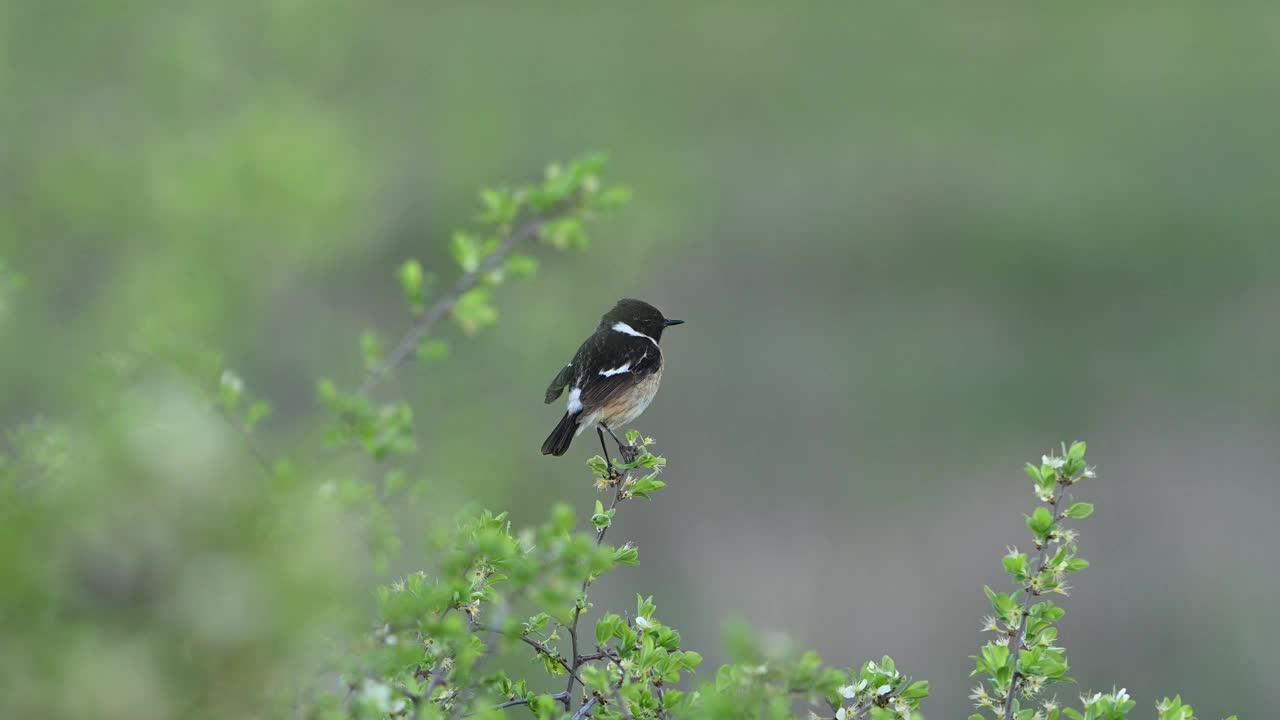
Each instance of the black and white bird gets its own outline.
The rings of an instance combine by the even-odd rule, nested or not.
[[[567,407],[564,416],[542,445],[541,453],[562,456],[568,449],[573,439],[586,428],[595,426],[603,449],[605,445],[603,432],[608,432],[622,449],[624,445],[615,432],[634,420],[647,408],[657,392],[663,373],[663,357],[659,345],[664,329],[685,321],[667,319],[652,305],[638,299],[622,299],[603,316],[595,332],[582,343],[570,363],[557,374],[547,389],[544,403],[552,403],[568,389]],[[610,455],[605,447],[605,459]]]

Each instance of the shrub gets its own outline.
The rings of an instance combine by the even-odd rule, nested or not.
[[[585,247],[590,218],[627,201],[627,191],[603,184],[604,157],[596,155],[549,169],[541,182],[521,187],[485,189],[477,229],[454,233],[449,245],[461,275],[445,288],[413,258],[395,272],[413,323],[389,350],[372,330],[358,339],[367,375],[351,389],[325,378],[316,386],[328,419],[322,435],[328,453],[363,455],[377,469],[375,482],[352,477],[312,484],[292,462],[260,448],[256,431],[272,408],[216,357],[150,337],[113,363],[122,383],[144,363],[160,360],[182,370],[233,430],[267,482],[253,498],[220,499],[219,513],[235,518],[234,531],[253,538],[247,550],[230,543],[227,552],[256,552],[251,569],[269,592],[307,598],[314,611],[293,632],[304,636],[327,621],[332,645],[318,662],[300,662],[297,655],[275,655],[274,634],[290,623],[280,617],[257,637],[227,640],[217,606],[238,598],[212,589],[250,592],[235,571],[211,562],[195,582],[197,616],[160,622],[146,599],[195,562],[185,553],[231,541],[195,520],[163,552],[122,545],[58,558],[54,575],[70,571],[71,581],[55,582],[38,557],[64,540],[53,520],[70,512],[93,526],[118,527],[123,523],[100,503],[119,494],[83,492],[65,480],[76,434],[60,424],[34,423],[10,434],[9,451],[0,455],[0,518],[9,529],[0,548],[18,588],[2,616],[33,620],[10,638],[22,655],[3,655],[7,667],[30,683],[3,706],[17,714],[82,714],[89,707],[102,717],[170,714],[336,718],[496,718],[527,711],[539,718],[618,720],[818,717],[839,720],[921,718],[930,683],[906,675],[889,656],[832,667],[813,652],[791,655],[769,652],[753,627],[733,630],[734,661],[708,673],[700,653],[683,645],[680,631],[661,621],[653,595],[639,594],[633,607],[595,608],[591,591],[617,566],[639,563],[636,545],[612,544],[621,513],[637,501],[660,497],[667,460],[651,452],[655,441],[631,430],[626,437],[639,450],[630,462],[587,461],[599,495],[583,523],[563,504],[537,529],[514,530],[506,512],[466,512],[435,540],[430,566],[377,589],[372,617],[345,623],[359,608],[319,603],[313,577],[295,569],[314,555],[311,514],[337,511],[356,522],[380,568],[399,552],[391,508],[412,503],[401,459],[415,451],[414,412],[406,401],[374,401],[372,392],[405,362],[442,362],[450,352],[438,326],[449,321],[469,335],[498,321],[493,294],[509,278],[533,276],[539,261],[525,250],[537,242],[560,250]],[[1027,552],[1013,548],[1000,560],[1012,583],[1006,591],[984,588],[992,610],[982,623],[991,636],[974,657],[973,720],[1119,720],[1137,705],[1124,690],[1082,694],[1078,703],[1060,702],[1055,689],[1070,682],[1068,661],[1056,624],[1065,612],[1049,598],[1068,594],[1068,578],[1089,566],[1078,554],[1076,525],[1095,509],[1074,496],[1080,484],[1097,479],[1080,441],[1026,465],[1038,503],[1027,517]],[[151,678],[117,709],[57,694],[57,684],[77,669],[96,668],[111,679],[112,664],[92,661],[121,657],[119,643],[140,643]],[[1156,704],[1158,720],[1194,720],[1193,710],[1176,697]],[[176,497],[176,512],[192,519],[208,498]],[[498,666],[523,654],[537,669],[526,676]],[[80,459],[110,457],[113,442],[78,448]],[[143,642],[130,633],[140,621],[166,625]],[[86,614],[74,596],[88,591],[96,610]],[[100,563],[77,572],[76,557]],[[123,427],[107,409],[103,426]],[[92,642],[75,633],[94,627]]]

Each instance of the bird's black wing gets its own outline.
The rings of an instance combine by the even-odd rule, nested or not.
[[[564,389],[574,375],[574,367],[572,362],[563,368],[552,381],[546,390],[544,403],[548,404],[554,401],[563,393]]]
[[[593,368],[583,368],[575,379],[574,387],[582,389],[580,398],[584,407],[589,409],[603,406],[616,395],[656,372],[661,366],[661,353],[655,344],[646,338],[627,338],[624,343],[611,342],[608,362],[595,362]]]

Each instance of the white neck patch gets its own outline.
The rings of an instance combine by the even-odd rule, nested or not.
[[[658,342],[651,337],[636,330],[627,323],[619,321],[615,323],[612,327],[613,330],[627,335],[645,338],[653,342],[656,347]]]

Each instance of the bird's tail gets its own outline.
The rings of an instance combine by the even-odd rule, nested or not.
[[[547,455],[562,456],[568,450],[577,430],[578,422],[578,414],[566,412],[555,428],[543,443],[541,450],[542,454]]]

